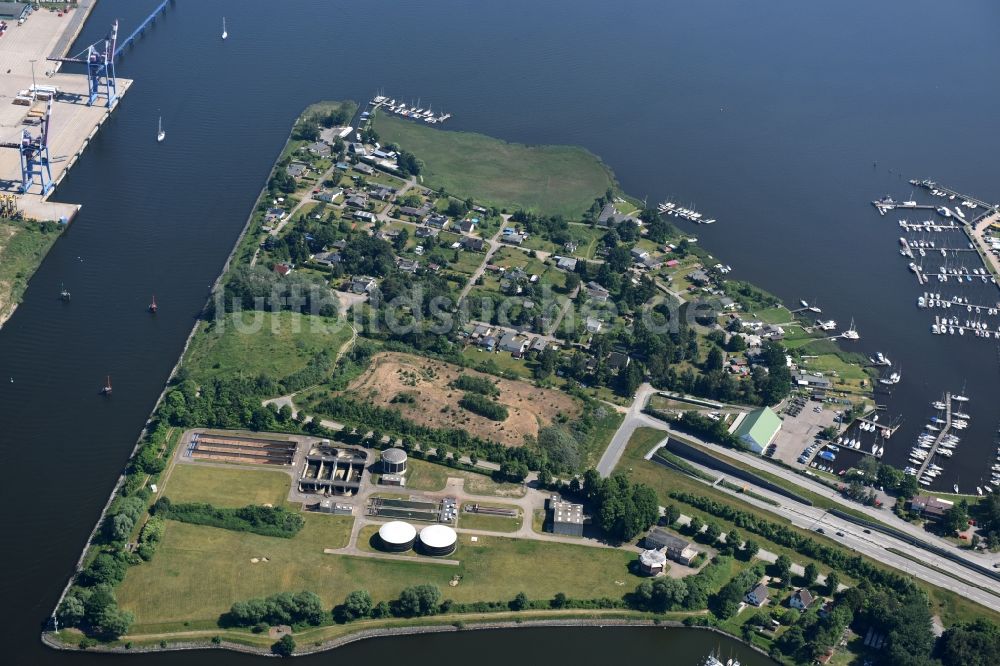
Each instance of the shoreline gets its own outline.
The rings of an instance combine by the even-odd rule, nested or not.
[[[769,654],[760,648],[714,626],[685,625],[683,621],[615,617],[613,612],[608,618],[582,617],[560,619],[556,617],[533,619],[512,619],[464,622],[461,615],[436,616],[442,621],[430,624],[395,627],[363,628],[329,640],[298,647],[292,656],[306,656],[329,652],[356,642],[381,638],[476,631],[488,631],[553,627],[648,628],[703,630],[718,634],[738,642],[744,647],[770,659]],[[158,645],[133,647],[128,649],[121,645],[110,647],[98,645],[87,649],[91,651],[112,654],[146,654],[151,653],[217,649],[259,656],[274,656],[269,647],[260,647],[224,640],[217,644],[209,638],[204,642],[190,641],[168,642],[165,647]],[[41,635],[42,643],[53,649],[63,651],[80,651],[77,647],[62,643],[46,632]]]

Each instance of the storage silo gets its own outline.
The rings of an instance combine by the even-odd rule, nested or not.
[[[382,472],[386,474],[402,474],[406,472],[407,459],[407,455],[405,451],[399,448],[390,448],[385,450],[381,454],[381,458]]]

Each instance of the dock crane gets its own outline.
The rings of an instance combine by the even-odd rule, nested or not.
[[[27,193],[35,182],[39,183],[43,197],[49,193],[54,186],[50,167],[48,141],[50,119],[52,104],[51,98],[47,103],[44,115],[41,119],[39,136],[33,136],[28,129],[23,129],[21,140],[17,142],[0,142],[0,148],[14,148],[19,150],[22,181],[20,193]]]
[[[89,86],[88,106],[93,106],[100,97],[106,100],[105,105],[109,108],[113,107],[118,95],[115,71],[115,61],[124,49],[133,43],[135,39],[143,33],[148,26],[155,22],[158,15],[166,11],[167,6],[173,0],[163,0],[130,35],[118,44],[118,20],[113,23],[109,35],[90,45],[83,51],[74,56],[64,57],[48,57],[50,62],[86,64]]]

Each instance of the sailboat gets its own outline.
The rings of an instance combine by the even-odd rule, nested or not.
[[[60,298],[64,301],[68,301],[71,299],[71,295],[69,291],[65,288],[64,284],[61,284]]]
[[[858,340],[860,336],[855,328],[854,321],[852,317],[850,328],[846,331],[843,332],[841,337],[848,340]]]
[[[112,394],[112,386],[110,376],[107,376],[106,382],[105,386],[101,390],[101,394],[108,396]]]
[[[155,298],[155,293],[152,297],[152,300],[148,307],[148,311],[151,313],[155,314],[157,312],[158,308]]]
[[[222,35],[221,35],[223,40],[227,39],[228,35],[228,33],[226,27],[226,23],[225,18],[224,16],[222,20],[223,22],[223,28]]]
[[[160,116],[158,120],[158,125],[157,142],[162,142],[165,138],[166,134],[162,127],[162,116]]]

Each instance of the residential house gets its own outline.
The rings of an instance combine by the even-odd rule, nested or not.
[[[463,219],[459,224],[459,228],[463,234],[469,234],[475,231],[476,223],[471,220],[467,219]]]
[[[578,259],[570,257],[555,256],[557,268],[569,272],[575,271]]]
[[[317,194],[312,195],[314,199],[326,203],[334,203],[334,201],[342,195],[343,191],[341,188],[335,188],[331,190],[325,190]]]
[[[375,198],[384,201],[389,201],[396,193],[396,189],[386,186],[381,186],[374,189],[371,194]]]
[[[349,146],[349,151],[359,156],[366,156],[367,152],[363,144],[356,142],[352,142]]]
[[[427,217],[424,221],[425,224],[435,229],[443,230],[447,228],[449,224],[449,220],[446,216],[438,214],[434,214]]]
[[[662,258],[652,255],[648,255],[642,259],[640,266],[650,270],[654,270],[658,269],[662,266],[663,262]]]
[[[310,152],[321,157],[329,157],[331,154],[331,147],[329,144],[321,142],[315,142],[305,147]]]
[[[711,277],[702,269],[697,269],[688,275],[688,280],[693,284],[700,286],[707,286],[711,281]]]
[[[542,352],[548,347],[548,342],[544,339],[540,337],[535,337],[531,344],[530,349],[536,352]]]
[[[591,281],[585,285],[590,299],[601,303],[606,302],[609,298],[610,292],[598,283]]]
[[[504,234],[501,239],[501,241],[512,245],[520,246],[523,242],[526,237],[522,234],[518,233],[513,233],[509,234]]]
[[[415,273],[419,268],[419,261],[403,258],[398,258],[396,262],[397,267],[400,271],[408,273]]]
[[[360,211],[355,211],[353,215],[354,219],[365,222],[374,222],[376,219],[376,215],[371,212],[358,210]]]
[[[359,163],[354,165],[354,169],[360,173],[364,175],[369,176],[373,175],[376,171],[370,165],[363,163]]]
[[[815,598],[809,590],[805,588],[800,588],[789,598],[789,607],[801,610],[807,610],[815,600]]]
[[[439,234],[439,230],[430,228],[428,227],[420,226],[415,229],[414,236],[417,238],[428,238],[435,237]]]
[[[345,204],[350,207],[361,208],[367,207],[368,201],[367,196],[363,194],[354,194],[347,198]]]
[[[399,212],[400,215],[416,218],[423,218],[430,212],[430,204],[425,203],[418,208],[410,206],[404,206],[400,207]]]
[[[611,226],[619,224],[626,221],[632,221],[637,224],[641,223],[638,219],[632,216],[620,214],[613,203],[608,203],[603,208],[598,218],[598,223],[602,226]]]
[[[613,351],[610,352],[606,361],[607,366],[611,371],[616,373],[622,369],[627,368],[629,365],[631,360],[629,356],[619,352]]]
[[[514,353],[523,354],[526,350],[529,343],[527,339],[519,336],[513,332],[505,332],[499,342],[499,350]]]
[[[764,583],[757,583],[745,596],[745,602],[754,606],[762,606],[769,598],[769,589]]]
[[[286,168],[286,172],[295,179],[299,179],[307,173],[309,168],[308,165],[302,162],[294,161],[289,164]]]
[[[286,212],[283,208],[277,207],[272,207],[267,210],[265,214],[264,221],[266,223],[273,223],[279,221],[285,217]]]
[[[486,336],[481,338],[478,343],[479,346],[484,349],[491,352],[495,350],[497,345],[497,338],[491,335]]]
[[[649,252],[639,247],[633,247],[630,251],[631,256],[634,262],[641,262],[650,256]]]
[[[312,258],[314,262],[327,266],[332,266],[341,262],[342,258],[339,252],[333,251],[316,253]]]
[[[771,340],[783,340],[785,333],[784,329],[780,326],[772,324],[766,324],[761,330],[761,337]]]
[[[585,326],[588,333],[595,334],[599,333],[603,325],[601,321],[593,317],[587,317],[585,322]]]
[[[823,376],[816,376],[812,374],[804,372],[795,374],[794,379],[797,385],[824,390],[832,388],[832,384],[831,380]]]
[[[469,236],[464,236],[460,241],[464,249],[477,252],[483,250],[486,244],[485,240],[481,238]]]
[[[477,324],[474,328],[472,333],[472,337],[476,338],[487,337],[493,334],[493,329],[491,326],[483,324]]]
[[[375,278],[368,276],[356,276],[349,282],[349,289],[352,293],[359,294],[370,293],[377,285]]]
[[[284,263],[279,263],[274,266],[274,270],[278,275],[283,277],[292,272],[293,268],[291,265]]]

